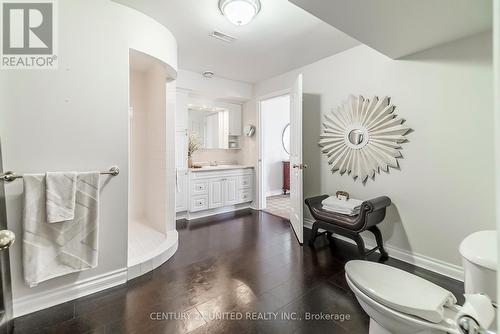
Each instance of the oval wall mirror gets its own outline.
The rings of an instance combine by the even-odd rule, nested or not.
[[[290,154],[290,123],[288,123],[284,128],[282,134],[282,144],[283,148],[287,154]]]

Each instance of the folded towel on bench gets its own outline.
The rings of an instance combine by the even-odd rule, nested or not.
[[[322,208],[325,210],[338,213],[352,216],[359,214],[361,206],[363,201],[355,199],[341,200],[334,196],[330,196],[322,201]]]

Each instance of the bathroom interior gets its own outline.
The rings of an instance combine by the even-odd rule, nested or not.
[[[144,0],[43,1],[37,6],[6,0],[0,3],[5,18],[0,71],[0,333],[275,333],[464,334],[497,332],[497,265],[500,107],[500,0],[371,1],[269,0]],[[40,19],[39,26],[9,33],[22,11]],[[29,56],[39,52],[38,62],[29,65]],[[19,40],[26,30],[32,37]]]

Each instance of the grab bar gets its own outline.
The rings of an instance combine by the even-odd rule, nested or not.
[[[0,181],[9,182],[11,182],[15,180],[23,177],[23,175],[17,175],[13,172],[12,171],[8,171],[0,175]],[[113,166],[107,171],[100,172],[101,175],[108,175],[115,176],[119,175],[120,171],[118,167],[117,166]]]

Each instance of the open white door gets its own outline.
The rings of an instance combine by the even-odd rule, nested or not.
[[[303,168],[308,167],[303,164],[302,143],[302,74],[300,74],[296,80],[290,92],[291,111],[290,112],[290,198],[291,209],[290,216],[290,221],[299,243],[303,244]]]

